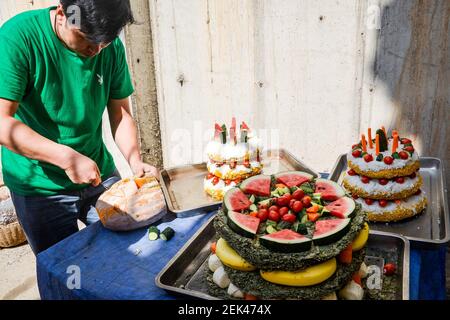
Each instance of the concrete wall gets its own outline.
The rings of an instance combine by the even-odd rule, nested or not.
[[[166,166],[201,161],[203,148],[209,136],[214,121],[230,121],[233,114],[258,129],[274,130],[275,143],[278,135],[279,143],[318,171],[330,170],[339,154],[346,152],[368,126],[377,127],[383,125],[390,129],[398,129],[402,135],[412,136],[421,155],[438,157],[445,160],[450,173],[448,133],[450,88],[449,25],[450,2],[446,0],[427,1],[411,0],[226,0],[182,0],[164,1],[150,0],[158,89],[158,95],[164,162]]]

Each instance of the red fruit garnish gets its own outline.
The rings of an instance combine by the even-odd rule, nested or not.
[[[278,183],[274,186],[277,188],[286,188],[287,186],[286,185],[281,183]]]
[[[292,201],[292,195],[290,194],[285,194],[283,196],[286,200],[287,198],[288,205],[291,199]]]
[[[393,275],[396,271],[396,265],[393,263],[388,263],[386,264],[385,264],[383,269],[383,273],[388,276]]]
[[[216,250],[216,242],[213,242],[210,247],[212,253],[215,254]]]
[[[289,213],[289,209],[287,207],[283,207],[278,210],[280,211],[278,211],[280,216],[282,217],[287,214]]]
[[[372,205],[374,201],[371,199],[367,198],[366,200],[365,198],[365,203],[368,205]]]
[[[209,180],[215,177],[214,174],[210,173],[208,173],[207,178],[207,180]]]
[[[253,217],[258,217],[258,212],[251,212],[249,215]]]
[[[352,152],[352,156],[356,158],[359,158],[361,155],[362,154],[361,150],[355,150]]]
[[[356,194],[352,194],[352,198],[354,199],[358,199],[360,197]]]
[[[383,179],[379,179],[379,184],[381,185],[385,185],[390,181],[387,179],[381,178]]]
[[[392,157],[388,156],[384,157],[384,163],[389,165],[392,164],[394,159]]]
[[[289,203],[288,197],[287,199],[284,195],[282,197],[278,198],[277,199],[277,205],[280,207],[287,206]]]
[[[313,222],[317,221],[320,216],[320,214],[316,213],[307,213],[308,219],[308,220]]]
[[[401,184],[403,184],[405,181],[404,177],[398,177],[394,180],[398,183]]]
[[[292,210],[296,213],[300,212],[301,210],[302,212],[303,206],[304,208],[302,201],[295,201],[292,207]]]
[[[262,223],[268,219],[269,213],[267,209],[260,209],[258,213],[258,217]]]
[[[406,138],[403,138],[400,140],[402,144],[410,144],[411,142],[411,140]]]
[[[278,212],[276,211],[270,211],[268,217],[268,219],[273,221],[278,222],[280,220],[280,216]]]
[[[353,146],[352,144],[352,149],[356,149],[354,148],[359,147],[359,144],[354,144]]]
[[[246,159],[243,163],[243,164],[246,168],[250,168],[250,162],[247,160]]]
[[[292,199],[291,199],[289,204],[289,208],[291,208],[292,210],[294,203],[298,200]]]
[[[274,211],[278,212],[279,210],[278,206],[272,205],[269,209],[269,213],[270,211]]]
[[[409,177],[412,179],[415,179],[416,177],[416,172],[412,173]]]
[[[303,196],[302,203],[304,207],[308,207],[311,206],[311,197],[309,196],[305,196],[304,198]]]
[[[382,207],[386,207],[388,205],[388,201],[386,200],[379,200],[379,205]]]
[[[244,299],[247,300],[257,300],[259,299],[255,296],[247,293],[244,294]]]
[[[357,272],[353,275],[352,280],[355,282],[359,285],[362,286],[361,278],[358,272]]]
[[[218,184],[220,180],[218,177],[214,177],[212,183],[214,185]]]
[[[233,181],[237,184],[240,184],[242,180],[241,178],[237,178]]]
[[[231,184],[232,181],[227,179],[226,181],[225,179],[225,185],[227,185],[227,186]]]
[[[287,222],[294,223],[296,220],[296,216],[293,214],[288,213],[283,216],[282,215],[282,220]]]
[[[370,182],[370,178],[366,176],[361,176],[361,180],[364,184],[368,184]]]
[[[364,159],[366,162],[370,162],[373,161],[373,156],[370,154],[366,154],[365,156],[364,154]]]
[[[405,150],[412,153],[413,151],[414,153],[414,147],[412,146],[408,146],[403,149]]]
[[[416,195],[420,195],[421,193],[421,189],[420,189],[414,194]]]
[[[347,171],[348,175],[353,176],[357,175],[356,174],[356,172],[352,169],[351,169]]]
[[[403,201],[398,199],[394,201],[397,205],[400,205],[402,202]]]
[[[299,189],[295,191],[292,196],[295,200],[301,200],[304,196],[305,194],[303,190]]]
[[[407,152],[403,151],[402,151],[398,153],[401,159],[405,160],[409,158],[409,156]]]

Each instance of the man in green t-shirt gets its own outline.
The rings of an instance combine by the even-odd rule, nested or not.
[[[2,165],[4,181],[10,190],[19,221],[35,254],[39,253],[68,236],[78,231],[77,218],[88,224],[98,219],[94,206],[101,193],[119,179],[115,169],[114,162],[102,139],[102,115],[107,106],[112,133],[116,143],[135,175],[156,174],[158,170],[142,161],[138,146],[136,126],[130,114],[129,96],[134,92],[126,60],[124,47],[118,36],[125,25],[134,22],[129,0],[60,0],[60,6],[25,12],[7,21],[0,29],[0,143],[2,147]]]

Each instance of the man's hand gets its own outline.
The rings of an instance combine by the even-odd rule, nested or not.
[[[90,184],[96,187],[101,183],[101,177],[99,169],[97,165],[94,161],[87,157],[79,153],[72,149],[68,154],[66,161],[62,168],[73,183],[78,184]]]
[[[135,161],[130,163],[130,166],[132,170],[134,175],[137,177],[149,176],[153,176],[159,179],[159,172],[157,168],[141,161],[142,160],[137,160]]]

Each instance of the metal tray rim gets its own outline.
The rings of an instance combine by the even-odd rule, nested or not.
[[[450,221],[448,205],[448,201],[446,201],[447,197],[446,198],[447,192],[446,186],[445,169],[442,160],[438,158],[434,157],[421,157],[418,159],[425,159],[433,160],[439,162],[441,169],[441,173],[440,178],[443,188],[443,197],[445,198],[443,202],[444,217],[445,227],[446,225],[445,233],[446,233],[444,238],[439,240],[428,239],[406,236],[405,236],[408,240],[413,241],[420,243],[428,243],[436,245],[441,245],[450,243]],[[347,153],[345,153],[340,155],[334,165],[332,170],[330,171],[329,178],[334,174],[343,158],[347,156]]]
[[[203,162],[198,163],[176,166],[172,167],[161,170],[159,174],[159,179],[160,183],[169,211],[176,214],[180,214],[195,210],[199,210],[203,209],[204,210],[210,208],[213,210],[213,208],[218,206],[223,202],[219,201],[213,202],[207,205],[197,207],[193,207],[182,209],[176,209],[173,207],[169,192],[163,178],[163,174],[171,170],[182,169],[206,164]],[[314,174],[317,177],[321,177],[321,174],[317,172],[296,157],[289,151],[283,148],[277,149],[270,149],[264,152],[268,153],[273,152],[285,153],[290,157],[294,159],[304,167]]]
[[[186,296],[187,295],[194,297],[189,294],[187,290],[163,284],[160,279],[166,272],[190,246],[210,224],[216,215],[214,215],[208,219],[178,252],[170,260],[162,270],[158,274],[155,279],[155,284],[159,287],[165,290],[178,293]],[[410,241],[405,237],[397,234],[374,230],[370,230],[369,233],[371,234],[397,238],[401,240],[404,244],[402,274],[402,300],[409,300],[409,289],[410,285],[409,281],[410,267]],[[219,298],[200,292],[196,292],[196,297],[212,300],[220,300]]]

